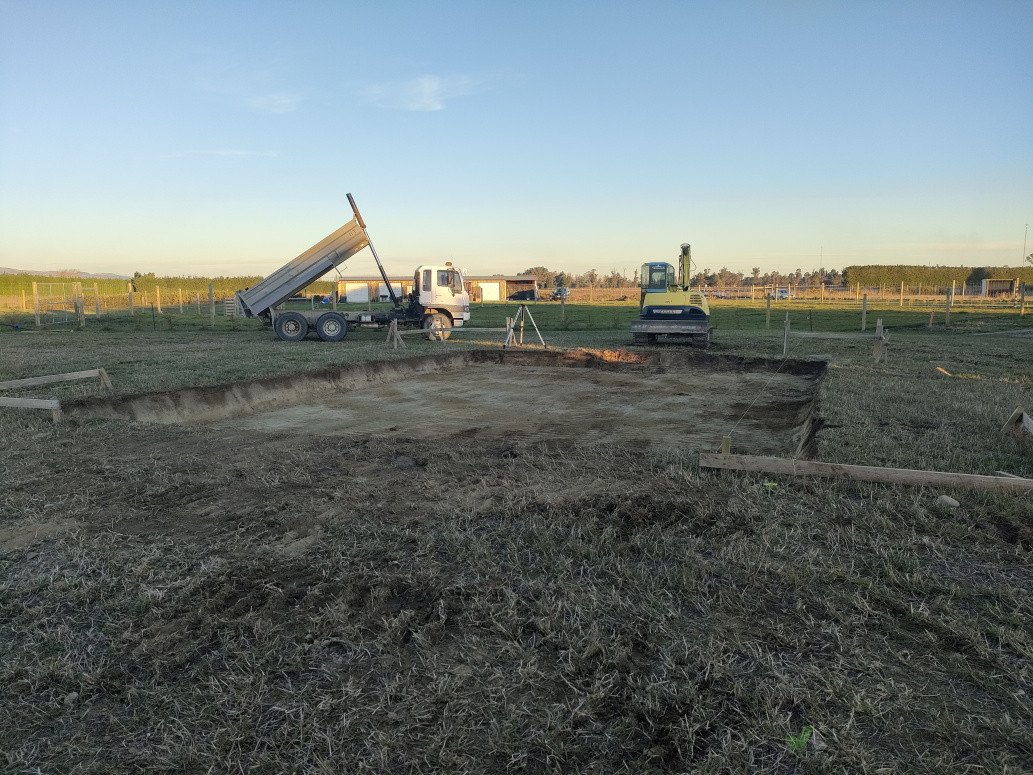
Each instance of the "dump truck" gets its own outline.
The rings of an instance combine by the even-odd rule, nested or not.
[[[450,264],[418,266],[413,277],[413,291],[403,299],[392,285],[371,242],[353,196],[349,192],[347,196],[354,216],[348,223],[252,287],[236,292],[237,301],[245,316],[260,319],[272,326],[279,339],[292,342],[301,341],[313,330],[322,341],[342,341],[351,327],[381,328],[396,323],[398,327],[427,329],[427,338],[445,340],[452,329],[460,327],[470,319],[470,301],[462,273]],[[279,309],[287,300],[366,247],[370,249],[393,305],[389,310],[336,311]]]
[[[677,269],[667,262],[650,262],[642,265],[640,276],[640,315],[630,326],[635,343],[655,343],[660,336],[670,341],[680,341],[704,348],[710,346],[712,329],[707,298],[700,290],[690,288],[691,266],[691,245],[682,243]]]

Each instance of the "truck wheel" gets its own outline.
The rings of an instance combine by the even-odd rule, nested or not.
[[[274,329],[278,337],[284,341],[294,342],[302,340],[308,334],[308,323],[305,317],[299,313],[295,312],[285,312],[276,317],[274,325]]]
[[[450,336],[451,322],[448,317],[440,313],[425,315],[423,322],[423,328],[429,332],[425,335],[428,340],[443,341],[447,340]]]
[[[348,330],[348,325],[347,321],[341,314],[334,312],[329,312],[320,316],[317,320],[315,326],[316,332],[322,341],[331,342],[337,342],[342,340],[346,337]]]

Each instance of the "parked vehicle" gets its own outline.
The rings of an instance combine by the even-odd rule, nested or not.
[[[450,329],[460,327],[470,319],[470,301],[461,272],[447,263],[443,266],[420,266],[415,271],[412,291],[403,302],[396,293],[369,239],[364,223],[350,192],[347,196],[355,217],[338,230],[252,287],[235,294],[246,317],[256,317],[273,326],[276,335],[283,341],[300,341],[313,329],[324,342],[344,340],[350,326],[379,328],[395,322],[400,327],[421,327],[428,330],[427,338],[448,339]],[[393,304],[392,309],[385,311],[328,311],[320,310],[278,311],[278,307],[295,294],[367,246],[370,248]]]
[[[771,298],[778,300],[786,300],[795,298],[795,294],[791,293],[789,287],[775,288],[771,293]]]
[[[515,301],[541,301],[541,294],[536,290],[524,290],[522,291],[518,291],[508,296],[508,300]]]
[[[554,290],[550,298],[554,301],[558,301],[568,299],[570,296],[570,288],[565,286],[560,286]]]

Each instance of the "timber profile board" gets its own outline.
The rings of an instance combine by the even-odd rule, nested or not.
[[[941,486],[954,488],[990,490],[1024,493],[1033,493],[1033,479],[932,471],[853,465],[771,457],[737,455],[702,452],[700,456],[700,468],[724,469],[797,476],[804,475],[850,479],[857,481],[926,486]]]

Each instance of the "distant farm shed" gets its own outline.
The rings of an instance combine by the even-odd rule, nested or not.
[[[491,275],[489,276],[465,276],[466,285],[472,301],[500,301],[519,291],[536,289],[536,278],[532,275]],[[387,287],[380,276],[367,276],[341,279],[337,283],[338,298],[342,301],[351,302],[366,302],[372,300],[385,300],[389,298]],[[411,275],[406,277],[390,277],[389,279],[396,292],[403,296],[411,292],[413,279]]]
[[[1020,287],[1020,280],[1016,278],[1014,279],[989,278],[981,280],[981,297],[1007,296],[1014,297],[1018,294]]]

